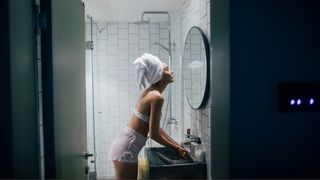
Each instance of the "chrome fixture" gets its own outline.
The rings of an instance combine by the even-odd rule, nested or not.
[[[166,48],[169,53],[170,59],[169,58],[169,63],[170,67],[172,65],[170,61],[171,61],[172,57],[171,46],[171,25],[170,16],[169,12],[165,11],[144,11],[141,15],[140,21],[133,22],[135,23],[133,24],[141,25],[145,24],[149,24],[150,22],[150,18],[147,20],[144,19],[144,16],[147,14],[164,14],[168,16],[168,22],[169,38],[169,46],[170,47]],[[161,44],[159,43],[158,43],[159,45]]]
[[[152,44],[158,45],[164,49],[165,50],[169,52],[167,53],[170,53],[170,49],[166,47],[160,43],[156,42],[155,42]]]

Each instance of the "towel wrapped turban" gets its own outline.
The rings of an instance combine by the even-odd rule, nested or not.
[[[145,89],[148,83],[151,85],[156,83],[161,80],[163,74],[164,68],[163,64],[158,57],[148,53],[145,53],[140,57],[135,60],[133,64],[134,64],[136,69],[136,73],[137,83],[140,88],[141,89]]]

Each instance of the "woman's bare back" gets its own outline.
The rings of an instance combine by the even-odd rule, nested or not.
[[[153,100],[154,100],[156,96],[162,96],[159,92],[155,90],[150,87],[151,88],[146,89],[138,98],[135,108],[135,110],[144,115],[148,117],[150,122],[150,118],[151,104]],[[149,130],[149,123],[147,123],[138,118],[138,117],[133,113],[129,122],[128,126],[146,137],[147,137]]]

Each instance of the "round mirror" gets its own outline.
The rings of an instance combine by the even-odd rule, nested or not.
[[[210,55],[208,39],[201,29],[197,27],[192,27],[189,31],[186,38],[184,47],[184,51],[182,64],[183,68],[183,76],[184,88],[188,103],[189,103],[192,108],[197,109],[201,107],[206,103],[209,86],[209,63]]]

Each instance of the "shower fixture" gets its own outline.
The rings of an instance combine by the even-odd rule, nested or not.
[[[145,20],[144,18],[144,15],[149,14],[159,14],[157,15],[162,14],[167,14],[168,16],[169,28],[170,26],[170,16],[168,12],[164,11],[144,11],[141,15],[140,21],[137,21],[133,23],[139,25],[149,24],[150,22],[150,18],[147,19],[149,20]]]
[[[170,49],[166,47],[160,43],[156,42],[155,42],[152,44],[158,45],[164,49],[164,50],[168,51],[169,55],[170,53]]]
[[[143,25],[151,23],[150,22],[150,20],[145,20],[141,19],[143,20],[132,22],[137,25]]]
[[[156,44],[160,46],[164,49],[169,52],[169,63],[170,67],[172,67],[172,63],[171,62],[172,58],[171,41],[171,25],[170,16],[169,12],[165,11],[145,11],[141,14],[140,21],[137,21],[133,23],[139,25],[149,24],[150,22],[150,16],[147,21],[146,19],[145,21],[144,17],[146,14],[155,15],[162,15],[160,14],[167,15],[168,17],[168,37],[169,39],[168,48],[167,48],[161,44],[156,42],[157,43],[153,43]]]

